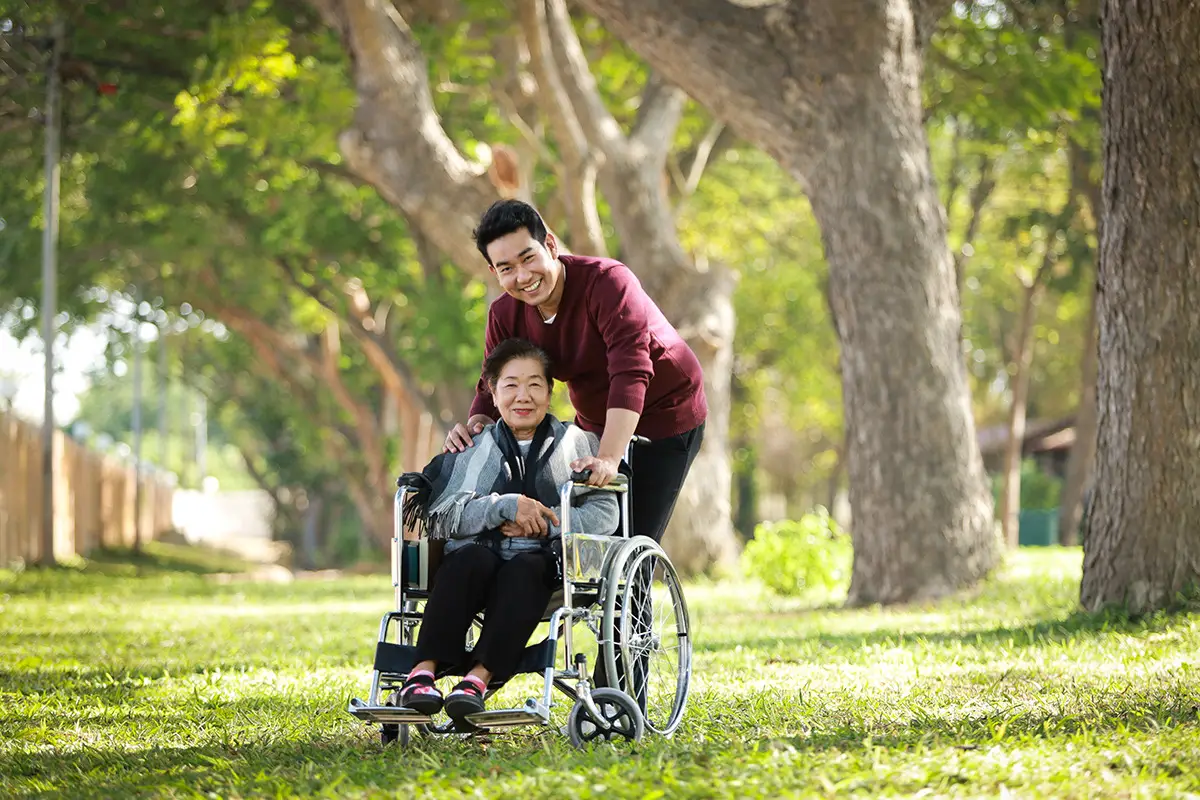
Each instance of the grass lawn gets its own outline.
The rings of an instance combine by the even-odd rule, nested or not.
[[[557,731],[521,728],[485,740],[417,739],[408,751],[380,747],[375,731],[345,714],[348,697],[365,697],[377,623],[391,596],[387,578],[367,577],[285,584],[217,584],[202,574],[222,565],[157,544],[136,566],[114,560],[89,562],[84,568],[0,574],[0,796],[191,797],[314,796],[670,798],[828,796],[1186,797],[1200,791],[1200,612],[1136,620],[1075,613],[1081,553],[1056,549],[1020,553],[975,596],[929,606],[844,612],[771,597],[750,584],[697,584],[687,590],[696,640],[696,671],[688,717],[672,741],[648,737],[636,750],[576,752]],[[534,682],[507,690],[528,697]]]

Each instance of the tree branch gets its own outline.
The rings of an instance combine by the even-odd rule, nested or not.
[[[712,159],[721,149],[720,144],[731,142],[733,138],[732,133],[726,125],[719,121],[715,121],[710,126],[705,135],[697,146],[689,164],[684,183],[679,189],[683,197],[690,197],[696,190],[703,175]]]
[[[358,174],[348,169],[342,164],[336,164],[320,159],[311,159],[300,162],[301,165],[313,170],[323,177],[333,177],[347,182],[359,187],[366,187],[375,188],[369,181],[365,180]]]
[[[953,255],[957,287],[961,298],[966,263],[972,250],[974,240],[981,222],[983,210],[995,187],[996,183],[992,170],[995,162],[983,155],[980,160],[979,177],[970,194],[970,215],[961,246]]]
[[[1047,230],[1046,242],[1042,260],[1031,282],[1025,286],[1028,291],[1038,291],[1045,281],[1059,257],[1059,250],[1057,244],[1057,237],[1059,233],[1068,229],[1078,210],[1077,196],[1071,193]]]
[[[780,57],[771,33],[778,15],[787,13],[787,6],[748,8],[723,0],[581,0],[581,5],[605,21],[606,28],[637,51],[668,79],[691,96],[702,97],[716,116],[732,126],[747,140],[761,143],[777,121],[779,131],[796,127],[781,103],[774,110],[775,119],[768,122],[754,98],[764,86],[780,87],[782,92],[795,82],[788,61],[811,63],[817,75],[822,52],[832,45],[814,42],[814,55],[799,52]]]
[[[338,139],[349,169],[374,186],[384,198],[417,222],[434,243],[464,269],[480,275],[486,266],[475,249],[470,235],[481,212],[498,198],[481,164],[464,159],[444,131],[434,108],[427,75],[427,64],[408,26],[392,4],[381,0],[310,0],[342,38],[349,54],[359,102],[352,127]]]
[[[598,91],[583,49],[575,32],[565,0],[542,0],[545,4],[547,27],[554,60],[562,77],[562,83],[589,143],[610,158],[618,158],[625,155],[628,144],[619,124],[606,107]]]
[[[590,254],[603,256],[608,254],[596,203],[596,159],[553,57],[544,0],[517,0],[518,17],[530,57],[530,65],[537,83],[537,99],[544,115],[548,120],[563,157],[563,165],[559,173],[570,236],[577,246]]]
[[[660,170],[665,164],[666,158],[674,141],[675,133],[682,118],[687,96],[681,90],[665,81],[658,72],[653,72],[645,86],[635,122],[629,138],[635,158],[648,160]]]
[[[317,288],[304,285],[300,280],[296,269],[283,258],[273,259],[290,284],[317,302],[343,324],[360,345],[365,356],[384,384],[400,404],[409,406],[418,412],[429,412],[441,422],[441,408],[431,408],[430,400],[421,389],[419,382],[409,365],[397,354],[391,342],[377,329],[372,301],[362,287],[344,283],[337,289],[351,301],[344,307],[336,303]],[[465,418],[465,408],[445,406],[458,419]]]
[[[951,153],[951,160],[949,172],[946,183],[947,188],[945,197],[943,201],[943,207],[946,213],[947,227],[950,227],[954,202],[961,184],[960,173],[962,162],[962,135],[956,120],[952,119],[948,122],[952,132]]]

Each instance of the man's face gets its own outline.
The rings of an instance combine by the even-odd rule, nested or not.
[[[492,263],[491,268],[498,278],[501,288],[509,295],[525,303],[537,306],[543,305],[551,298],[561,279],[561,264],[557,259],[557,244],[552,234],[548,234],[545,243],[538,243],[526,228],[522,228],[493,241],[486,247]]]

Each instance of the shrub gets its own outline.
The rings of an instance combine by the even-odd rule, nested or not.
[[[807,514],[800,519],[759,524],[754,537],[745,547],[742,557],[744,572],[781,595],[798,595],[811,590],[831,590],[845,585],[849,580],[852,557],[851,538],[841,530],[825,509],[819,508],[816,512]]]
[[[1056,476],[1042,470],[1034,459],[1027,458],[1022,461],[1020,472],[1021,483],[1020,498],[1020,509],[1025,510],[1052,510],[1058,508],[1063,481]],[[1000,498],[1003,486],[1003,474],[995,474],[992,478],[993,496],[997,513],[1000,506]]]

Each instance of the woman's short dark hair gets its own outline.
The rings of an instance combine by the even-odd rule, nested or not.
[[[507,199],[494,202],[482,216],[478,226],[473,233],[477,247],[488,263],[493,264],[486,248],[494,241],[523,228],[528,230],[533,239],[539,243],[545,243],[549,231],[540,215],[533,206],[517,199]]]
[[[551,362],[549,356],[540,348],[524,339],[510,338],[499,343],[485,358],[483,368],[483,376],[489,388],[495,385],[502,370],[510,362],[517,359],[528,358],[536,360],[540,362],[547,380],[547,388],[553,390],[554,381],[551,372]]]

